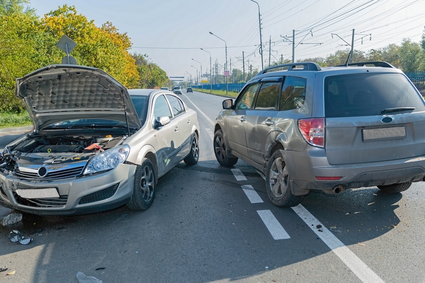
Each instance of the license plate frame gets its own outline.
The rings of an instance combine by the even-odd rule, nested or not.
[[[60,196],[58,192],[57,188],[41,188],[37,189],[18,189],[14,192],[18,195],[23,198],[30,199],[42,199],[55,198],[59,198]]]
[[[374,128],[362,129],[362,135],[363,141],[374,141],[385,140],[402,139],[406,137],[406,127],[402,126],[398,126],[394,127],[388,127]]]

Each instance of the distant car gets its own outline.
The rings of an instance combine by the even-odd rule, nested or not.
[[[265,177],[267,194],[271,202],[278,206],[295,206],[312,190],[320,190],[333,194],[352,188],[376,186],[384,193],[399,193],[408,189],[413,182],[423,181],[425,176],[425,101],[416,88],[403,72],[384,62],[361,62],[343,66],[322,68],[316,64],[307,62],[276,66],[265,69],[247,83],[234,102],[231,98],[223,101],[223,108],[216,120],[214,140],[214,151],[219,164],[231,168],[240,158],[256,168]]]
[[[167,87],[162,87],[159,89],[164,90],[169,90],[169,88]]]
[[[187,92],[193,92],[192,88],[190,87],[188,87],[186,91]]]
[[[173,90],[174,94],[177,94],[182,95],[182,91],[180,87],[174,87]]]
[[[105,210],[126,204],[132,210],[144,210],[150,207],[154,199],[157,180],[183,160],[189,165],[197,164],[199,156],[199,129],[196,112],[186,107],[182,100],[172,93],[159,90],[134,89],[128,90],[117,81],[101,70],[89,67],[69,65],[53,65],[38,70],[22,78],[17,80],[17,95],[25,101],[34,125],[34,131],[7,145],[0,155],[0,203],[17,210],[35,214],[70,214],[91,212]]]

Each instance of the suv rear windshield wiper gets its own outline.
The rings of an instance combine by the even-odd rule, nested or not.
[[[396,107],[392,108],[387,108],[381,111],[381,114],[385,114],[390,113],[406,111],[411,111],[415,110],[415,107]]]

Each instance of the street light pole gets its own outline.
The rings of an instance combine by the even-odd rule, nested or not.
[[[202,78],[202,63],[201,62],[196,60],[193,58],[192,59],[192,60],[198,63],[199,65],[200,63],[200,78]]]
[[[193,67],[196,71],[196,83],[198,86],[198,68],[192,65],[190,66]]]
[[[224,71],[225,79],[226,91],[226,95],[228,95],[228,90],[227,73],[227,42],[223,39],[210,31],[209,33],[219,39],[225,43],[225,64]]]
[[[263,62],[263,51],[262,38],[262,34],[261,19],[260,6],[258,2],[254,0],[249,0],[257,4],[258,10],[259,29],[260,39],[260,47],[261,63],[262,69],[264,69]]]
[[[210,91],[212,94],[212,66],[211,53],[208,51],[202,48],[199,48],[203,51],[209,54],[210,66]]]

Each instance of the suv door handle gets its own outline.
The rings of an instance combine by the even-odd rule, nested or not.
[[[270,126],[274,125],[274,122],[269,118],[265,120],[264,123],[265,125]]]
[[[245,116],[241,116],[240,118],[240,122],[245,122],[246,121],[246,117]]]

